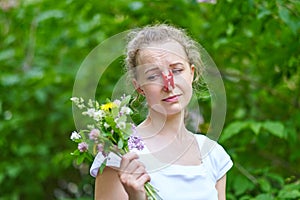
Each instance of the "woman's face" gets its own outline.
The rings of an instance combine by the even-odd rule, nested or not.
[[[186,107],[190,100],[192,95],[192,84],[194,72],[194,66],[189,64],[186,53],[183,48],[179,43],[172,41],[159,44],[153,44],[140,50],[137,57],[137,61],[138,65],[136,69],[137,80],[134,80],[135,87],[145,95],[149,108],[157,112],[169,115],[175,114],[182,111]]]

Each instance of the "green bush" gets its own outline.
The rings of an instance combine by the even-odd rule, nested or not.
[[[199,3],[195,0],[153,1],[124,1],[120,0],[106,1],[52,1],[48,0],[14,1],[2,0],[0,4],[1,9],[0,14],[0,60],[1,64],[0,83],[0,147],[1,151],[0,174],[0,199],[84,199],[93,197],[93,179],[88,174],[89,164],[78,166],[74,164],[69,153],[76,147],[69,139],[70,134],[75,129],[70,99],[77,70],[90,51],[106,38],[135,27],[157,22],[171,23],[187,29],[191,36],[200,42],[212,56],[222,75],[227,93],[227,117],[224,131],[219,142],[228,150],[234,161],[234,166],[228,175],[228,199],[299,199],[300,153],[298,149],[300,122],[300,60],[299,29],[300,3],[295,0],[258,1],[220,0],[215,4]],[[97,90],[97,98],[102,99],[110,95],[113,85],[120,75],[109,69],[101,79],[101,90]],[[203,131],[209,122],[210,101],[200,101],[204,114],[205,124],[201,126]],[[119,67],[121,62],[114,62],[112,66]]]

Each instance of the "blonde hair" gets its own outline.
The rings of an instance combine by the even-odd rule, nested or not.
[[[169,25],[165,24],[158,24],[156,25],[146,26],[142,28],[136,29],[132,31],[128,34],[128,41],[126,49],[126,53],[125,64],[127,71],[131,78],[136,78],[136,71],[138,52],[140,49],[146,47],[151,44],[156,43],[161,43],[166,42],[171,40],[178,42],[184,49],[186,53],[189,63],[195,65],[195,80],[196,82],[199,78],[203,67],[200,55],[200,49],[195,41],[188,36],[185,30]]]

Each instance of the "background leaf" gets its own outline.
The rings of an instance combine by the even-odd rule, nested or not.
[[[0,5],[0,145],[1,152],[0,173],[0,199],[93,199],[94,178],[89,175],[90,158],[86,158],[82,164],[77,165],[70,154],[76,147],[69,137],[75,129],[70,99],[77,71],[85,58],[94,48],[107,38],[126,30],[160,22],[169,23],[186,29],[188,33],[206,49],[218,67],[225,85],[227,102],[227,114],[223,132],[219,141],[234,161],[234,167],[228,172],[227,199],[231,200],[272,198],[277,199],[299,199],[300,155],[299,151],[300,111],[300,40],[299,36],[300,22],[300,2],[295,0],[253,1],[219,0],[216,4],[202,3],[192,0],[154,1],[138,0],[112,1],[53,1],[49,0],[15,1],[1,0]],[[122,55],[109,66],[99,81],[95,97],[100,103],[111,97],[115,84],[124,73]],[[205,87],[196,91],[203,121],[198,132],[208,129],[211,118],[211,105],[209,92]],[[141,122],[147,114],[144,103],[136,105],[136,113],[133,118],[134,122]],[[117,51],[117,47],[111,45],[110,49]]]

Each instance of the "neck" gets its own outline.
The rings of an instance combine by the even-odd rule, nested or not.
[[[184,134],[187,133],[187,130],[184,123],[184,110],[178,113],[172,115],[168,115],[161,113],[157,112],[154,110],[150,110],[147,118],[145,121],[145,125],[149,131],[146,137],[152,137],[157,135],[162,136],[168,137],[172,137],[177,136],[175,137],[180,137]]]

